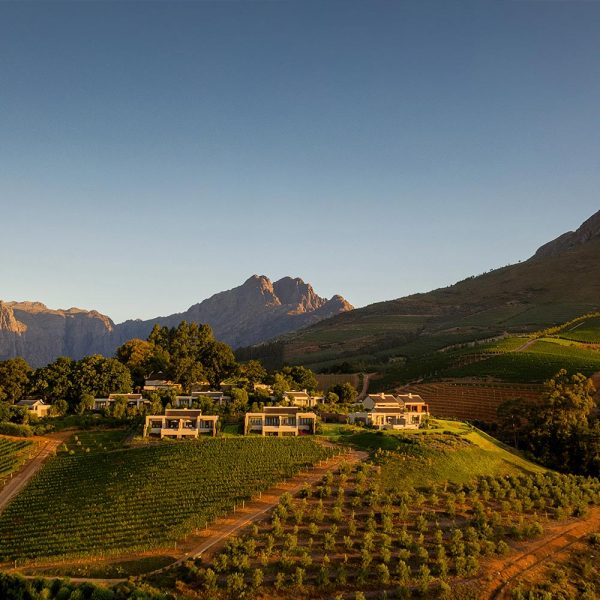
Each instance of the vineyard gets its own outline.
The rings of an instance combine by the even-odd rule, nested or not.
[[[32,443],[28,441],[16,440],[0,437],[0,478],[8,475],[18,469],[28,455],[28,450],[32,448]]]
[[[550,338],[546,338],[537,341],[525,350],[521,352],[508,352],[489,357],[484,360],[463,366],[459,366],[445,370],[442,375],[450,377],[492,377],[511,382],[541,382],[550,378],[557,372],[563,368],[572,373],[579,372],[589,376],[600,370],[600,351],[593,350],[576,344],[568,344],[561,340],[554,340]]]
[[[549,522],[585,515],[591,505],[600,505],[600,481],[531,470],[518,473],[485,475],[460,483],[451,479],[441,480],[427,487],[403,486],[403,470],[407,463],[415,463],[424,472],[432,465],[426,448],[435,448],[448,454],[469,446],[471,442],[464,436],[449,434],[413,436],[413,443],[398,445],[394,451],[377,451],[372,462],[352,467],[343,464],[339,471],[328,473],[320,484],[305,487],[299,497],[283,496],[278,506],[263,523],[252,525],[246,533],[230,540],[224,550],[204,561],[189,561],[177,570],[171,571],[169,581],[163,576],[150,582],[161,586],[168,585],[197,594],[201,598],[227,598],[238,597],[363,599],[367,597],[451,597],[460,588],[464,597],[475,598],[490,558],[511,553],[512,544],[542,535]]]
[[[402,391],[420,395],[429,405],[431,414],[441,417],[450,417],[472,421],[476,420],[491,423],[497,420],[497,407],[506,401],[517,398],[532,400],[538,399],[542,391],[542,386],[538,385],[472,382],[441,382],[437,383],[426,383],[409,386]]]
[[[177,540],[197,529],[280,480],[292,476],[302,469],[336,453],[307,438],[222,438],[112,450],[104,450],[117,433],[100,432],[99,434],[86,433],[72,440],[64,451],[47,463],[26,488],[0,515],[0,556],[2,560],[29,559],[56,556],[89,556],[125,550],[173,547]]]
[[[561,338],[585,343],[600,344],[600,317],[595,317],[587,320],[581,323],[566,331],[562,331],[557,335]]]

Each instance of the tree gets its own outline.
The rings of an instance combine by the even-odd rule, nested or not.
[[[258,360],[250,360],[239,365],[239,373],[240,377],[246,378],[250,384],[260,383],[264,382],[267,376],[267,372]]]
[[[51,414],[54,416],[65,416],[69,408],[66,400],[61,399],[54,402],[51,407]]]
[[[151,359],[155,354],[157,348],[154,343],[145,340],[137,339],[131,339],[118,348],[115,355],[116,359],[129,369],[134,385],[140,387],[144,385],[145,378],[150,372],[154,370]]]
[[[91,355],[77,362],[74,368],[73,377],[73,388],[74,392],[71,398],[71,407],[75,408],[74,396],[78,401],[85,394],[89,394],[95,397],[106,397],[112,393],[126,393],[131,392],[132,383],[131,376],[128,369],[116,359],[106,358],[99,355]]]
[[[76,362],[72,359],[67,357],[58,357],[57,359],[45,367],[36,369],[31,378],[31,393],[42,398],[46,401],[50,403],[61,399],[66,400],[70,405],[78,399],[73,397],[73,370]]]
[[[232,388],[229,395],[230,395],[231,399],[228,405],[227,404],[227,409],[230,414],[236,414],[247,410],[249,397],[247,392],[245,389],[237,388]]]
[[[534,454],[548,466],[558,469],[578,472],[586,462],[587,449],[581,447],[581,440],[585,438],[590,428],[590,417],[595,405],[592,394],[596,391],[590,379],[579,373],[571,376],[563,369],[545,384],[545,390],[540,401],[533,406],[530,416],[530,428],[527,439]]]
[[[354,403],[357,397],[358,393],[354,387],[350,383],[346,382],[346,383],[337,384],[333,386],[328,391],[338,396],[340,403],[345,404],[349,404]]]
[[[290,367],[284,367],[281,372],[282,374],[291,379],[294,389],[303,390],[307,390],[308,392],[312,392],[316,390],[318,386],[318,383],[314,372],[307,368],[302,366],[294,366]]]
[[[29,378],[32,373],[31,368],[23,358],[17,357],[0,362],[0,401],[5,401],[13,404],[25,397],[29,384]]]

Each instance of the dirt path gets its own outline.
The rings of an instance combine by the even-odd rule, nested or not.
[[[317,483],[329,471],[336,468],[343,462],[353,464],[368,459],[368,453],[354,450],[348,453],[339,455],[323,463],[309,472],[302,473],[288,481],[280,484],[268,490],[258,499],[248,503],[242,508],[224,518],[218,520],[207,530],[205,539],[189,550],[186,555],[171,565],[147,574],[149,575],[161,572],[190,558],[199,558],[206,554],[210,555],[221,548],[227,538],[249,524],[260,519],[270,510],[277,506],[280,498],[286,492],[293,496],[299,493],[304,485]]]
[[[512,351],[513,352],[522,352],[526,350],[533,345],[538,341],[538,337],[533,339],[529,340],[523,344]]]
[[[145,576],[158,574],[190,559],[212,554],[223,546],[229,537],[251,523],[264,517],[266,513],[276,506],[284,493],[297,494],[306,483],[313,484],[321,480],[324,475],[344,462],[352,464],[367,459],[369,453],[353,450],[345,454],[341,454],[319,464],[309,471],[303,471],[288,481],[280,483],[262,493],[260,498],[246,503],[235,511],[224,517],[218,519],[208,528],[188,537],[177,545],[175,556],[181,557],[174,562],[162,568],[145,573]],[[110,579],[87,577],[70,577],[72,582],[89,582],[102,585],[114,585],[128,580],[124,578]],[[109,561],[90,560],[89,564],[108,565],[126,560],[134,560],[137,555],[129,553],[123,556],[117,556]],[[67,568],[69,563],[64,561],[59,563],[50,563],[35,565],[41,569],[57,565]],[[144,553],[143,556],[165,554],[165,549],[152,553]],[[41,575],[31,575],[26,577],[33,579]],[[77,565],[81,566],[82,561],[78,560]],[[20,572],[17,568],[10,572]],[[57,575],[47,576],[54,579]]]
[[[62,432],[39,438],[28,438],[32,441],[37,442],[39,446],[36,454],[15,474],[12,477],[0,491],[0,513],[6,506],[23,488],[28,482],[38,471],[44,463],[73,432]]]
[[[543,538],[523,545],[518,554],[495,560],[487,564],[486,569],[491,572],[493,578],[487,589],[483,590],[480,598],[494,600],[511,598],[511,586],[516,583],[521,576],[541,567],[547,560],[560,558],[564,553],[590,533],[600,531],[600,507],[591,508],[586,518],[572,522],[553,526],[550,532]]]
[[[369,383],[370,383],[370,379],[373,375],[373,373],[363,373],[363,381],[362,388],[355,402],[362,402],[366,397],[368,393]]]

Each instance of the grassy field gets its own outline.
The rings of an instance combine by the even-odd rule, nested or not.
[[[5,477],[19,468],[23,462],[28,457],[29,453],[33,446],[31,442],[23,440],[16,440],[4,437],[0,437],[0,478]]]
[[[326,433],[339,443],[350,444],[369,451],[382,450],[393,454],[382,468],[382,478],[386,486],[407,491],[426,487],[441,482],[465,483],[474,477],[486,475],[510,475],[541,472],[546,470],[526,460],[518,453],[482,432],[464,423],[437,419],[431,419],[431,429],[396,431],[389,430],[376,432],[355,427],[342,425],[323,425]]]
[[[309,438],[215,438],[181,442],[168,442],[132,448],[118,448],[124,431],[78,433],[67,445],[67,449],[50,461],[0,516],[0,556],[3,560],[28,559],[66,555],[87,556],[128,549],[146,550],[158,547],[167,548],[190,532],[273,484],[330,455],[333,451],[322,447]]]
[[[583,513],[589,505],[600,503],[600,482],[546,472],[507,451],[494,440],[462,424],[442,421],[437,428],[424,432],[386,433],[360,432],[341,427],[327,429],[329,436],[373,450],[372,461],[353,467],[341,465],[340,471],[328,473],[319,484],[305,487],[299,498],[282,497],[278,507],[262,522],[229,541],[224,550],[201,561],[189,561],[180,568],[149,579],[150,583],[163,589],[184,590],[192,597],[205,598],[251,597],[277,599],[337,598],[345,600],[364,598],[433,598],[442,597],[477,599],[488,562],[499,555],[510,554],[512,545],[541,536],[547,523]],[[467,449],[473,452],[467,461],[460,458]]]

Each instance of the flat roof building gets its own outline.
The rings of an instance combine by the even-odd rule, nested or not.
[[[259,434],[265,436],[295,436],[315,433],[316,429],[317,415],[312,412],[304,412],[298,407],[266,407],[260,412],[246,413],[245,417],[244,430],[245,435],[253,433]]]
[[[202,415],[201,410],[189,409],[167,409],[164,415],[150,415],[146,416],[144,429],[144,436],[158,436],[161,438],[169,437],[177,439],[192,438],[197,438],[202,434],[216,436],[216,427],[218,416],[208,415]]]

